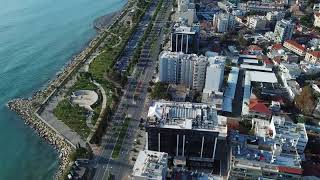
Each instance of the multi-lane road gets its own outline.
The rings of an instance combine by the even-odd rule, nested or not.
[[[166,24],[170,13],[167,9],[171,9],[172,4],[171,0],[164,0],[163,5],[154,23],[152,30],[148,34],[146,42],[140,55],[141,60],[136,67],[135,75],[134,75],[128,79],[128,83],[125,89],[117,110],[114,115],[111,122],[106,131],[106,134],[103,136],[101,145],[102,149],[99,155],[97,155],[95,159],[96,163],[96,171],[94,179],[98,180],[103,179],[107,179],[108,175],[112,174],[115,179],[127,179],[131,172],[133,165],[129,159],[129,154],[132,149],[136,133],[139,128],[140,118],[145,116],[147,110],[145,105],[147,93],[147,89],[150,81],[154,75],[157,60],[158,50],[154,51],[151,50],[151,45],[153,38],[157,38],[156,44],[157,48],[155,49],[160,49],[163,38],[163,28]],[[132,120],[131,120],[127,129],[126,135],[122,143],[119,157],[116,159],[112,159],[112,153],[118,138],[117,134],[115,132],[117,128],[121,127],[124,121],[124,116],[130,116]],[[150,20],[159,0],[154,0],[153,5],[150,6],[145,15],[149,17],[143,17],[141,22],[139,23],[138,27],[146,27]],[[133,40],[137,41],[141,38],[138,36],[130,39],[125,50],[132,50],[132,52],[126,52],[122,55],[126,58],[129,54],[133,54],[134,46],[135,43],[131,41]],[[141,37],[143,33],[139,33]]]

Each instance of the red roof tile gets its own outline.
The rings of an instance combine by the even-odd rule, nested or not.
[[[313,56],[317,58],[320,58],[320,51],[310,51],[312,52],[307,52],[309,53]]]
[[[260,47],[256,45],[250,45],[248,48],[249,51],[261,51],[264,50]]]
[[[283,49],[283,48],[282,44],[275,44],[270,48],[273,50],[278,50]]]
[[[272,59],[279,64],[280,62],[281,64],[281,56],[277,56]]]
[[[267,65],[273,65],[273,62],[269,59],[264,59],[264,63]]]
[[[260,102],[257,100],[250,100],[249,109],[250,111],[254,112],[263,113],[269,115],[271,115],[271,111],[269,109],[265,104]]]
[[[284,172],[292,174],[300,174],[300,176],[303,172],[303,170],[299,168],[294,168],[282,166],[279,166],[278,168],[280,172]]]
[[[268,56],[262,56],[262,59],[266,65],[273,65],[273,63],[269,58]]]
[[[287,43],[303,51],[305,51],[305,48],[301,45],[295,41],[293,40],[288,40],[284,42]]]

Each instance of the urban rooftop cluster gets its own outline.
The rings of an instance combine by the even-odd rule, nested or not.
[[[140,152],[134,168],[141,169],[141,162],[147,162],[145,154],[157,154],[157,159],[162,159],[164,152],[166,164],[157,165],[157,176],[151,176],[148,169],[138,174],[133,170],[132,179],[159,179],[183,177],[189,177],[213,179],[301,179],[308,176],[320,177],[320,161],[316,158],[320,153],[314,144],[320,137],[320,87],[320,28],[320,2],[303,0],[291,1],[245,1],[237,0],[209,1],[178,0],[173,12],[169,40],[164,42],[158,58],[158,67],[157,76],[151,82],[159,85],[152,87],[166,96],[153,96],[146,116],[145,129],[145,147]]]

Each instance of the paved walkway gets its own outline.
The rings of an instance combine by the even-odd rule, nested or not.
[[[92,131],[94,127],[94,125],[92,123],[92,118],[94,114],[92,113],[94,112],[90,112],[90,114],[86,119],[86,123],[87,127],[89,127]]]
[[[97,122],[101,120],[102,120],[103,114],[105,111],[107,102],[107,98],[106,93],[104,89],[100,84],[95,81],[93,81],[93,85],[94,83],[99,89],[102,95],[102,105],[99,117],[98,116]]]
[[[45,108],[40,115],[41,117],[53,127],[61,134],[69,140],[73,145],[77,146],[77,145],[79,142],[81,146],[85,147],[85,142],[80,136],[80,135],[71,129],[61,121],[54,116],[53,111],[54,110],[58,103],[58,102],[62,100],[60,96],[56,96],[52,98],[52,99]]]

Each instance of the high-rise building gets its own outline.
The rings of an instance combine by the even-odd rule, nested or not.
[[[191,26],[186,25],[180,22],[180,23],[175,24],[172,30],[171,37],[171,51],[176,52],[182,52],[187,54],[196,53],[198,52],[199,48],[199,42],[200,38],[199,34],[200,30],[200,25],[198,24],[194,24]]]
[[[266,19],[269,21],[278,21],[282,20],[285,16],[285,13],[283,12],[275,11],[271,11],[273,12],[268,12],[266,16]]]
[[[255,30],[264,30],[266,26],[266,18],[263,16],[251,16],[253,17],[249,17],[248,20],[248,27]]]
[[[215,14],[213,20],[213,24],[216,30],[216,32],[223,33],[229,31],[233,29],[235,24],[235,18],[232,14],[226,13],[221,13],[219,14]]]
[[[174,14],[176,14],[176,21],[179,21],[181,19],[185,20],[187,23],[187,25],[192,26],[193,23],[196,22],[196,13],[195,4],[190,0],[178,0],[178,11]]]
[[[203,87],[204,87],[206,74],[206,69],[208,61],[206,57],[202,55],[198,56],[195,54],[184,54],[181,52],[172,52],[164,51],[160,53],[159,60],[159,78],[160,82],[163,82],[177,84],[183,84],[196,91],[202,91]]]
[[[289,40],[293,37],[292,36],[294,29],[295,24],[290,21],[286,20],[285,20],[284,19],[282,20],[277,22],[275,28],[274,32],[275,36],[275,38],[276,42],[280,42],[282,43],[287,40]]]
[[[160,82],[172,83],[176,84],[180,81],[178,80],[179,68],[179,60],[183,53],[173,52],[165,51],[159,54],[159,78]]]
[[[246,1],[248,2],[239,3],[238,6],[241,9],[247,11],[264,12],[278,11],[282,11],[285,10],[285,5],[284,3],[270,2],[252,1]]]
[[[150,150],[162,152],[166,152],[172,158],[175,165],[179,166],[179,165],[191,167],[195,167],[208,168],[212,169],[222,164],[227,168],[227,154],[228,154],[226,141],[227,131],[227,126],[226,117],[217,115],[217,112],[214,106],[200,103],[178,102],[156,102],[149,108],[148,117],[148,121],[146,129],[147,133],[146,138],[146,147]]]

